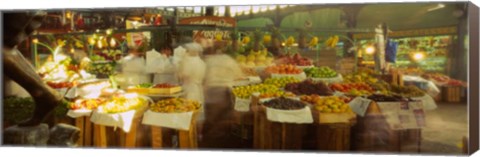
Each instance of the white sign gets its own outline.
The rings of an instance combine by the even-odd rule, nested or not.
[[[369,106],[372,101],[372,100],[361,97],[355,97],[351,102],[350,100],[349,105],[353,112],[354,112],[362,117],[364,116]]]

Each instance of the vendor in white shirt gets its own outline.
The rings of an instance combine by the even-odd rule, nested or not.
[[[122,81],[118,82],[121,84],[122,88],[125,88],[129,86],[133,86],[144,83],[150,83],[151,81],[151,77],[147,74],[146,69],[146,62],[144,56],[144,52],[143,48],[136,47],[130,50],[128,55],[124,57],[119,61]]]
[[[153,80],[153,84],[169,83],[170,84],[178,84],[178,80],[176,75],[177,67],[172,56],[172,52],[173,51],[168,48],[164,48],[161,52],[162,53],[159,53],[154,50],[147,52],[147,60],[149,60],[148,66],[147,67],[147,71],[154,74]]]

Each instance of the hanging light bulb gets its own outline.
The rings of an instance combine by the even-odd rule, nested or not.
[[[31,41],[35,44],[37,44],[39,42],[38,39],[39,38],[35,38]]]
[[[70,53],[74,53],[75,52],[74,48],[71,48],[70,51]]]
[[[110,42],[110,46],[113,47],[115,47],[116,46],[116,42],[114,38],[111,38]]]
[[[106,32],[107,35],[111,35],[112,33],[112,29],[107,29]]]
[[[102,49],[103,47],[101,40],[98,40],[97,45],[99,49]]]

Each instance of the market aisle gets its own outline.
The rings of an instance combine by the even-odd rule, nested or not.
[[[439,104],[437,109],[432,111],[427,111],[426,114],[427,127],[422,132],[423,136],[422,145],[422,153],[433,154],[457,154],[462,153],[460,148],[457,146],[461,141],[462,137],[468,134],[468,123],[467,114],[468,116],[467,107],[465,104],[444,104]]]

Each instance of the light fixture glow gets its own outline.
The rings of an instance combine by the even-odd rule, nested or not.
[[[112,30],[111,29],[107,29],[106,32],[107,36],[108,35],[112,34]]]
[[[375,48],[373,46],[369,46],[365,49],[365,53],[368,54],[373,54],[375,52]]]
[[[425,55],[422,53],[418,52],[414,54],[413,58],[418,61],[424,59]]]
[[[35,38],[31,41],[36,44],[39,42],[38,39],[39,38]]]
[[[110,46],[113,47],[117,46],[116,45],[116,40],[115,42],[114,38],[111,38],[110,42]]]

